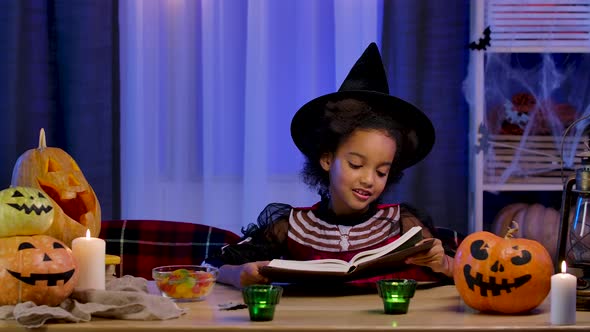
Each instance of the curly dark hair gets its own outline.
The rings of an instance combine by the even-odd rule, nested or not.
[[[402,137],[401,130],[397,128],[397,123],[388,116],[389,112],[355,99],[344,99],[336,101],[329,101],[324,107],[324,115],[312,135],[317,143],[314,153],[305,156],[306,159],[301,173],[303,180],[311,189],[316,190],[322,199],[327,198],[329,190],[329,174],[320,166],[320,158],[325,153],[335,153],[338,147],[357,129],[368,129],[383,130],[387,132],[389,136],[395,140],[397,147],[394,160],[398,159],[401,153],[401,143]],[[395,161],[391,167],[386,184],[386,189],[390,185],[399,181],[403,175],[402,169],[396,166]]]

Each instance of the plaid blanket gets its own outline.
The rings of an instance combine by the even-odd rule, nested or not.
[[[223,245],[237,243],[240,237],[233,232],[206,225],[181,222],[154,220],[103,220],[101,226],[101,231],[99,237],[106,241],[106,253],[119,256],[122,261],[116,269],[116,276],[131,275],[137,277],[141,277],[152,280],[151,271],[154,267],[166,265],[191,264],[201,264],[208,255],[218,251]]]

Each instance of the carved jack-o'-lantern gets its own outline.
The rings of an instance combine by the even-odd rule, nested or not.
[[[517,229],[511,229],[504,239],[489,232],[481,231],[470,234],[461,243],[456,254],[454,264],[454,279],[457,290],[466,304],[476,310],[503,313],[520,313],[529,311],[537,307],[546,298],[551,286],[551,276],[553,272],[553,264],[550,256],[545,248],[539,243],[533,240],[518,238],[512,238],[512,234]]]
[[[88,228],[92,236],[96,237],[100,234],[101,214],[100,206],[94,191],[84,176],[74,159],[62,149],[46,146],[44,129],[41,129],[38,148],[29,150],[21,155],[14,166],[12,177],[12,186],[23,186],[39,188],[51,199],[55,210],[53,224],[44,234],[57,238],[70,246],[74,238],[84,236]]]
[[[0,238],[0,282],[1,286],[0,297],[0,305],[12,305],[27,301],[32,301],[38,305],[44,305],[54,306],[59,304],[71,294],[78,280],[78,274],[75,260],[70,249],[61,241],[46,235],[35,235],[31,236],[16,236],[4,238]]]
[[[0,237],[8,237],[18,235],[27,235],[40,234],[46,231],[52,224],[54,215],[54,211],[51,201],[39,190],[35,188],[25,187],[13,187],[0,191]]]

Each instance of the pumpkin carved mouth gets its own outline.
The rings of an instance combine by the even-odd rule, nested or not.
[[[493,296],[499,296],[502,290],[506,291],[506,293],[510,293],[513,288],[518,288],[526,283],[531,280],[532,276],[529,274],[523,275],[514,279],[514,282],[510,283],[509,284],[508,280],[503,278],[500,283],[497,283],[495,277],[490,276],[488,282],[483,281],[483,275],[478,272],[473,277],[471,274],[471,265],[466,264],[463,270],[466,282],[469,288],[474,291],[474,287],[477,286],[480,288],[480,296],[488,296],[488,291],[490,291]]]
[[[85,190],[80,192],[74,193],[72,198],[63,199],[57,190],[50,186],[42,183],[40,183],[41,189],[56,202],[65,214],[70,218],[87,227],[87,219],[85,215],[94,208],[87,206],[86,202],[92,201],[92,194]]]
[[[31,273],[29,277],[24,277],[20,273],[6,269],[10,274],[17,279],[25,283],[30,285],[34,285],[38,281],[47,281],[47,286],[57,286],[58,281],[62,280],[65,285],[70,279],[73,275],[76,269],[72,269],[68,271],[60,273],[48,273],[44,274],[36,273]]]
[[[24,210],[24,211],[27,215],[32,213],[33,212],[38,215],[41,215],[41,213],[48,213],[52,210],[52,206],[48,206],[42,205],[38,207],[34,205],[30,206],[23,204],[20,205],[15,203],[8,203],[6,204],[20,211]]]

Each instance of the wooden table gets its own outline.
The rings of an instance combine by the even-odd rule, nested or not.
[[[207,300],[202,302],[180,303],[180,306],[188,309],[188,313],[177,319],[162,321],[138,321],[97,319],[87,323],[47,324],[43,329],[47,331],[157,331],[193,331],[197,330],[218,331],[241,330],[260,331],[391,331],[412,331],[433,330],[438,332],[519,330],[520,331],[560,331],[567,330],[590,331],[590,312],[577,311],[577,324],[572,326],[550,326],[549,321],[549,302],[545,302],[530,314],[524,315],[488,315],[471,310],[463,304],[454,286],[445,286],[428,289],[418,289],[411,303],[409,311],[406,315],[383,315],[382,303],[377,294],[353,295],[338,296],[331,294],[302,294],[295,289],[286,288],[285,293],[276,311],[274,320],[269,322],[250,322],[247,309],[228,311],[219,309],[218,305],[230,302],[242,303],[241,295],[238,290],[218,284]],[[0,331],[26,331],[13,321],[0,321]]]

